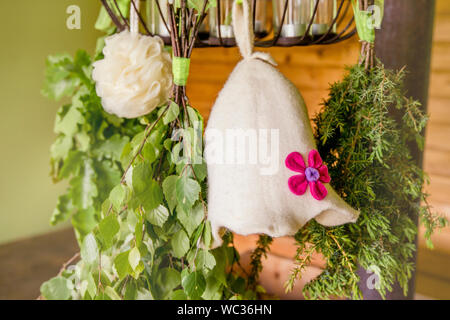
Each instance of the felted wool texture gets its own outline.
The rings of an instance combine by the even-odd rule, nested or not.
[[[267,54],[253,53],[251,26],[247,0],[242,5],[234,4],[233,19],[237,37],[237,41],[244,59],[236,66],[219,95],[211,112],[205,134],[205,156],[208,172],[208,218],[212,227],[214,240],[213,247],[221,244],[220,230],[225,228],[242,235],[257,234],[266,234],[273,237],[293,235],[312,218],[326,226],[334,226],[357,221],[359,213],[340,198],[328,183],[324,183],[328,193],[324,199],[319,201],[312,196],[309,190],[303,195],[299,196],[292,193],[288,186],[288,179],[296,173],[285,167],[285,159],[291,152],[300,152],[307,164],[308,153],[316,147],[305,103],[298,89],[273,66],[273,61]],[[250,129],[257,132],[261,129],[272,130],[279,130],[279,153],[275,155],[278,170],[275,174],[263,175],[261,169],[268,166],[260,163],[219,163],[215,158],[218,145],[217,133],[222,133],[225,138],[230,129],[239,131],[243,133]],[[273,141],[269,138],[269,151]]]

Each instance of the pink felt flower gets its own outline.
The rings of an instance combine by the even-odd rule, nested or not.
[[[308,167],[306,167],[302,155],[297,152],[293,152],[288,155],[285,161],[286,167],[291,170],[300,173],[289,178],[288,182],[289,190],[296,195],[304,195],[309,184],[310,188],[310,191],[313,197],[318,200],[321,200],[325,198],[327,194],[327,190],[323,183],[329,183],[331,179],[329,175],[327,166],[323,164],[323,162],[317,150],[310,150],[308,157]]]

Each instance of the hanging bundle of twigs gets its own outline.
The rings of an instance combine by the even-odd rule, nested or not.
[[[172,94],[172,100],[183,108],[184,113],[188,119],[187,109],[188,101],[185,88],[189,71],[190,57],[195,44],[197,40],[200,27],[206,16],[207,12],[207,8],[209,0],[204,0],[201,8],[197,8],[188,5],[188,0],[181,0],[176,4],[170,1],[167,2],[167,22],[165,18],[158,0],[155,0],[159,12],[163,22],[170,34],[173,58],[173,66],[174,84]],[[113,1],[114,6],[110,5],[107,0],[100,0],[116,26],[118,31],[122,31],[130,27],[130,23],[120,11],[117,0]],[[150,36],[153,36],[146,25],[137,5],[131,0],[133,13],[136,14],[146,34]]]
[[[180,0],[180,7],[175,7],[173,3],[168,2],[168,22],[164,21],[170,33],[173,55],[173,70],[174,78],[173,99],[178,105],[183,106],[186,115],[187,100],[185,87],[189,70],[189,60],[197,38],[200,27],[206,15],[208,0],[204,0],[202,8],[199,12],[193,8],[189,8],[187,4],[187,0]]]
[[[368,10],[375,4],[375,0],[353,0],[353,6],[356,23],[359,37],[360,37],[361,47],[361,53],[359,61],[359,65],[363,65],[366,70],[368,70],[374,67],[375,60],[374,53],[374,48],[375,32],[374,30],[376,23],[373,22],[373,16]]]
[[[374,44],[375,43],[364,40],[362,40],[361,54],[360,65],[364,64],[365,68],[365,69],[369,69],[373,67],[374,65]],[[374,0],[360,0],[360,9],[363,11],[367,11],[370,5],[373,5]]]

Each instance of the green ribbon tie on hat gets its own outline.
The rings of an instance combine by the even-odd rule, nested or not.
[[[186,86],[187,81],[189,73],[190,64],[190,60],[189,58],[177,57],[173,57],[172,64],[172,71],[174,84],[178,86]]]

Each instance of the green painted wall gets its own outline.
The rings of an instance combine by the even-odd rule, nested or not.
[[[1,0],[0,5],[0,33],[1,37],[0,56],[0,168],[0,243],[6,242],[47,232],[51,229],[49,219],[55,205],[57,197],[64,189],[64,185],[53,185],[49,175],[49,147],[54,139],[53,128],[55,113],[61,103],[49,101],[40,95],[44,73],[45,59],[48,54],[63,52],[73,53],[80,47],[93,54],[98,33],[93,29],[100,2],[99,0],[29,0],[11,1]],[[78,5],[81,10],[81,30],[69,30],[66,26],[66,20],[69,16],[66,12],[68,5]]]

